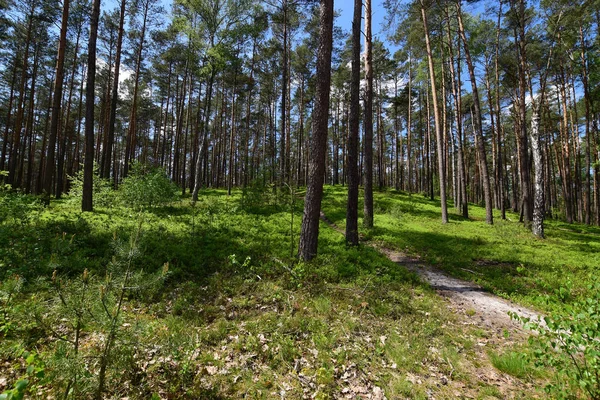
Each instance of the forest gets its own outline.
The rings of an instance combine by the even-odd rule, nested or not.
[[[559,0],[382,0],[263,0],[0,0],[0,400],[41,399],[226,399],[230,398],[383,399],[527,398],[600,399],[600,2]]]

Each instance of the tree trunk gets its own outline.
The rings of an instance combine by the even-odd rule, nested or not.
[[[14,99],[14,92],[17,81],[17,76],[18,52],[14,55],[13,67],[13,71],[11,81],[11,85],[6,118],[4,134],[2,146],[2,151],[0,161],[0,170],[4,170],[5,166],[7,152],[9,139],[10,129],[10,125],[12,114],[13,105]],[[5,179],[0,176],[0,183]]]
[[[346,243],[353,246],[358,245],[358,207],[359,185],[358,152],[359,130],[359,118],[360,106],[359,102],[360,78],[360,38],[361,24],[362,4],[362,0],[354,0],[354,13],[352,25],[352,62],[350,96],[350,117],[347,144],[347,166],[348,196],[346,219]]]
[[[540,121],[540,105],[534,105],[533,110],[531,124],[531,137],[530,137],[535,170],[534,181],[534,204],[532,230],[533,234],[540,238],[544,238],[544,210],[545,202],[544,195],[543,162],[540,141],[539,125]]]
[[[446,200],[446,178],[444,161],[443,157],[444,151],[444,145],[440,123],[440,116],[438,106],[435,75],[432,52],[430,44],[427,18],[424,1],[420,0],[421,10],[421,15],[425,34],[425,38],[428,61],[429,73],[431,84],[432,99],[434,112],[434,123],[436,135],[437,146],[440,189],[440,196],[442,219],[442,223],[444,224],[448,222],[448,214]]]
[[[372,0],[365,0],[365,30],[366,34],[365,41],[365,62],[366,90],[364,104],[364,137],[363,141],[364,149],[364,211],[363,224],[365,228],[369,229],[373,227],[373,220],[374,216],[373,209],[373,121],[373,81],[372,58]]]
[[[128,175],[130,163],[135,156],[137,129],[137,110],[140,74],[142,59],[142,55],[145,38],[146,25],[150,3],[146,0],[144,5],[144,12],[139,46],[137,50],[136,63],[136,69],[134,75],[134,84],[133,99],[129,123],[125,153],[123,173],[123,178]]]
[[[199,190],[202,185],[202,177],[201,175],[204,156],[206,152],[207,138],[209,127],[212,100],[212,96],[215,73],[214,68],[209,78],[206,95],[205,104],[205,108],[203,130],[202,137],[199,141],[199,148],[197,151],[198,155],[195,168],[195,181],[192,196],[192,201],[197,203]]]
[[[515,37],[517,48],[519,61],[518,66],[518,73],[519,107],[520,129],[518,130],[519,152],[519,167],[521,179],[521,195],[523,214],[523,221],[526,226],[529,226],[533,218],[532,201],[530,192],[531,182],[529,162],[527,133],[526,120],[526,94],[527,90],[526,83],[526,46],[525,23],[525,0],[519,0],[518,21],[518,33],[515,31]]]
[[[280,153],[280,183],[283,187],[283,183],[288,183],[287,171],[286,146],[286,124],[287,120],[286,115],[287,109],[286,100],[287,102],[288,68],[288,28],[287,17],[288,9],[287,0],[282,0],[283,16],[283,39],[282,66],[281,109]]]
[[[471,82],[474,106],[474,127],[476,138],[476,145],[479,162],[479,168],[482,179],[486,213],[486,222],[493,225],[493,205],[490,181],[489,177],[485,147],[485,143],[483,135],[481,106],[474,67],[469,50],[468,43],[465,33],[462,19],[460,1],[457,4],[457,13],[459,33],[463,42],[464,51]]]
[[[48,153],[46,159],[46,164],[44,182],[44,198],[47,204],[49,204],[52,187],[55,165],[55,150],[59,126],[59,121],[61,114],[61,107],[64,71],[64,59],[66,44],[66,39],[70,0],[65,0],[63,6],[62,20],[58,51],[54,88],[51,122],[48,146]]]
[[[452,83],[452,93],[454,100],[457,145],[458,179],[458,196],[459,201],[458,207],[461,211],[464,218],[468,218],[468,205],[466,188],[465,165],[463,151],[463,130],[461,113],[462,109],[461,81],[460,72],[460,42],[458,43],[457,56],[455,61],[452,43],[450,20],[448,17],[447,22],[447,37],[449,46],[450,60],[450,76]],[[457,60],[457,66],[456,71],[454,65]]]
[[[572,190],[570,146],[569,141],[570,141],[567,106],[566,77],[563,69],[561,74],[562,78],[559,84],[560,92],[560,106],[562,117],[561,121],[563,149],[562,153],[564,177],[563,190],[563,198],[565,206],[565,216],[567,223],[573,223],[573,203]]]
[[[32,152],[32,142],[34,142],[33,138],[35,134],[34,131],[35,97],[35,91],[39,65],[40,50],[41,46],[36,43],[36,51],[35,51],[31,83],[28,117],[26,124],[25,135],[25,139],[23,144],[23,148],[21,161],[22,165],[19,170],[18,186],[22,188],[27,193],[29,193],[31,179],[31,175],[34,165],[34,152]],[[23,163],[24,163],[27,140],[29,143],[27,176],[26,182],[22,182],[22,176],[24,173],[24,168]]]
[[[317,59],[317,63],[315,104],[313,114],[313,133],[310,146],[311,156],[309,167],[309,179],[306,192],[303,218],[299,244],[299,257],[303,260],[308,261],[315,257],[317,253],[320,210],[323,187],[323,181],[327,143],[328,120],[331,74],[331,62],[333,35],[333,0],[320,0],[320,12],[319,43]]]
[[[124,23],[126,0],[121,0],[119,27],[116,48],[114,73],[113,82],[109,121],[107,134],[105,136],[101,165],[101,177],[107,179],[110,175],[111,163],[114,139],[116,118],[116,110],[118,99],[119,78],[121,57],[121,53],[124,30]]]
[[[70,121],[72,99],[75,83],[75,75],[78,67],[77,62],[79,55],[79,46],[82,27],[82,22],[77,28],[77,33],[73,59],[73,63],[71,73],[69,89],[67,100],[66,111],[64,121],[62,142],[60,147],[58,163],[57,178],[56,198],[60,198],[64,189],[68,187],[68,180],[66,185],[64,180],[65,174],[64,172],[68,157],[67,146],[69,142],[69,119]]]
[[[504,176],[502,150],[502,135],[503,131],[502,126],[502,115],[500,101],[499,59],[500,39],[501,26],[502,4],[500,1],[497,21],[494,70],[495,68],[495,101],[497,116],[496,120],[497,132],[496,138],[497,142],[497,160],[496,164],[497,170],[497,185],[499,188],[499,197],[501,216],[502,221],[506,219],[505,191],[504,186]]]
[[[98,24],[100,9],[100,0],[94,0],[90,24],[90,28],[88,48],[86,96],[85,133],[85,145],[84,174],[82,204],[82,211],[93,212],[93,172],[94,150],[94,116],[95,94],[96,56],[96,48]],[[101,394],[103,388],[101,383],[99,393]]]
[[[24,116],[24,101],[26,88],[26,84],[28,77],[29,50],[31,41],[32,27],[35,8],[35,4],[33,1],[28,18],[27,34],[25,42],[25,48],[21,73],[19,95],[17,106],[17,112],[13,134],[9,159],[9,166],[8,183],[13,184],[16,176],[17,162],[19,150],[19,146],[21,139],[21,133]],[[59,57],[60,55],[60,47],[63,42],[59,42]],[[63,24],[66,24],[66,18],[63,18]],[[66,34],[66,25],[65,27],[65,36]],[[61,40],[62,38],[62,31],[61,33]]]
[[[407,189],[410,194],[413,190],[412,165],[412,60],[410,52],[408,62],[409,66],[408,75],[408,82],[407,86],[408,90],[407,97],[407,164]]]

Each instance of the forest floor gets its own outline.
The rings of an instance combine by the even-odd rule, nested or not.
[[[538,321],[543,321],[543,317],[538,312],[523,306],[518,305],[510,301],[489,293],[480,286],[470,281],[452,277],[437,268],[424,264],[419,257],[410,257],[403,253],[375,244],[371,246],[384,255],[391,261],[415,273],[441,295],[449,300],[451,307],[456,313],[473,316],[477,315],[478,324],[485,327],[490,331],[495,331],[500,333],[504,331],[510,331],[514,333],[521,333],[523,328],[520,322],[510,316],[513,315]],[[331,228],[345,236],[345,231],[328,218],[325,214],[321,212],[321,219]]]
[[[489,298],[489,292],[545,313],[560,309],[560,302],[586,294],[581,288],[558,301],[550,294],[568,280],[575,285],[589,274],[583,268],[597,263],[595,236],[577,232],[594,229],[550,221],[548,242],[533,241],[517,222],[500,221],[491,228],[481,220],[482,210],[472,205],[473,219],[467,220],[453,216],[450,225],[440,226],[437,202],[392,191],[377,193],[375,229],[361,232],[366,245],[347,249],[342,235],[322,224],[319,241],[319,256],[311,263],[298,262],[295,257],[302,207],[297,198],[260,187],[230,196],[219,190],[205,190],[193,207],[186,198],[169,206],[135,210],[118,204],[81,215],[77,199],[56,201],[48,209],[15,201],[12,216],[0,222],[0,393],[21,387],[28,398],[92,398],[98,386],[98,374],[104,359],[106,370],[105,398],[156,399],[195,398],[284,398],[455,399],[547,398],[541,387],[556,378],[555,372],[534,366],[531,356],[535,349],[525,342],[528,335],[500,312],[495,318],[504,322],[485,324],[487,311],[459,296],[474,295]],[[323,204],[325,214],[339,227],[344,225],[346,189],[327,187]],[[429,285],[423,272],[444,271],[444,281]],[[453,279],[465,279],[483,288],[485,293],[461,281],[457,288]],[[455,297],[441,297],[436,290],[444,289]],[[561,259],[544,255],[561,251]],[[573,241],[583,248],[570,252]],[[106,343],[112,343],[106,358]]]
[[[457,317],[459,324],[483,330],[486,334],[478,340],[474,353],[477,362],[469,366],[470,372],[481,381],[497,387],[502,396],[509,398],[514,389],[525,384],[515,379],[508,374],[501,374],[489,361],[489,349],[505,351],[525,343],[531,332],[525,330],[520,322],[511,317],[511,314],[524,318],[542,321],[542,316],[535,311],[489,293],[480,286],[472,282],[452,277],[437,268],[424,264],[419,257],[410,257],[403,253],[384,247],[378,243],[370,246],[384,255],[391,261],[403,267],[417,275],[447,301],[447,306]],[[344,230],[328,218],[325,214],[321,212],[321,219],[331,228],[345,236]],[[475,397],[465,392],[460,397]]]

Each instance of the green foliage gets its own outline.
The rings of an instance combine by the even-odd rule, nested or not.
[[[471,339],[452,322],[452,316],[433,292],[420,285],[415,276],[368,247],[347,248],[342,235],[323,225],[320,231],[319,257],[307,264],[290,257],[289,231],[299,232],[302,206],[290,207],[290,191],[265,189],[269,204],[259,205],[251,212],[240,206],[241,190],[227,196],[223,190],[203,190],[195,205],[182,202],[169,207],[132,210],[118,205],[111,212],[81,213],[78,205],[58,201],[24,226],[11,241],[23,256],[8,265],[12,272],[4,275],[2,305],[8,308],[9,334],[0,338],[0,357],[11,371],[8,387],[12,389],[19,378],[29,379],[30,389],[24,396],[39,394],[56,398],[90,398],[97,389],[100,364],[106,365],[106,397],[150,398],[154,392],[169,398],[240,398],[246,394],[285,389],[287,398],[302,398],[305,389],[314,384],[311,395],[337,399],[348,382],[341,381],[343,375],[359,377],[355,383],[368,388],[376,384],[384,390],[387,398],[417,398],[430,389],[444,398],[443,387],[430,386],[431,381],[410,383],[410,388],[398,389],[407,373],[424,376],[431,366],[446,376],[467,383],[463,367]],[[44,362],[44,380],[35,381],[25,373],[25,362],[11,350],[16,344],[38,351]],[[345,216],[345,195],[341,189],[339,196],[326,198],[327,213],[333,220]],[[415,212],[429,212],[427,202],[416,196]],[[413,215],[398,207],[407,227],[411,227]],[[15,290],[15,271],[22,277],[22,288]],[[172,273],[164,277],[161,267],[165,262]],[[78,330],[81,338],[77,352],[73,343]],[[12,232],[19,224],[6,223]],[[394,208],[382,203],[382,211]],[[106,343],[112,343],[105,356]],[[8,292],[14,293],[7,303]]]
[[[179,191],[176,185],[167,177],[166,173],[163,169],[151,167],[137,163],[132,165],[130,173],[123,181],[120,187],[119,196],[123,204],[127,207],[131,207],[135,209],[143,209],[167,205],[177,200]]]
[[[29,380],[25,379],[20,379],[15,383],[14,388],[3,392],[0,396],[0,400],[19,400],[23,399],[27,389],[29,385]]]
[[[129,241],[124,242],[115,237],[113,244],[115,256],[102,274],[93,273],[85,269],[81,275],[73,279],[63,277],[55,270],[49,282],[50,297],[36,300],[29,308],[40,330],[56,338],[52,348],[52,356],[48,361],[48,372],[55,390],[67,396],[84,397],[105,388],[104,380],[107,374],[117,381],[115,369],[128,368],[134,350],[131,346],[133,332],[124,332],[123,326],[128,326],[123,311],[125,296],[151,296],[163,283],[168,273],[168,262],[164,265],[162,270],[154,274],[149,274],[131,269],[133,261],[140,256],[139,242],[142,223],[132,234]],[[90,335],[100,335],[106,339],[101,341],[88,343],[85,350],[82,347],[82,339]],[[92,357],[98,359],[98,365],[91,365],[86,360]]]
[[[277,192],[275,186],[264,179],[264,177],[258,177],[250,182],[248,185],[243,188],[240,204],[243,209],[249,212],[258,212],[266,207],[277,203]]]
[[[0,281],[7,276],[13,274],[23,275],[25,265],[31,263],[31,249],[39,249],[39,242],[35,239],[36,226],[39,221],[39,217],[43,209],[42,203],[36,197],[16,191],[12,191],[10,185],[0,185]]]
[[[18,275],[14,275],[5,281],[0,283],[0,311],[2,314],[2,320],[0,320],[0,334],[4,336],[8,335],[15,327],[10,315],[14,312],[13,307],[14,299],[21,291],[23,287],[23,278]]]
[[[4,224],[17,223],[21,225],[25,225],[31,221],[42,208],[42,205],[38,198],[30,195],[26,195],[19,192],[14,192],[7,190],[0,190],[0,224]]]
[[[494,353],[490,353],[490,359],[492,363],[498,370],[519,378],[525,378],[531,375],[533,371],[526,356],[523,352],[512,351],[508,351],[500,354]]]
[[[495,219],[493,227],[484,223],[486,209],[470,204],[470,219],[464,219],[458,212],[449,214],[450,222],[440,229],[440,200],[429,200],[413,194],[389,190],[375,193],[374,205],[376,209],[375,229],[362,232],[366,240],[381,243],[386,247],[396,249],[413,256],[420,256],[424,262],[436,266],[457,277],[475,281],[487,290],[525,305],[533,306],[544,312],[548,311],[560,313],[563,308],[562,293],[555,291],[569,279],[573,287],[578,288],[567,301],[587,296],[588,273],[598,270],[600,263],[600,231],[598,227],[564,223],[556,220],[546,220],[546,240],[537,240],[519,221],[519,215],[508,211],[506,220],[501,220],[499,211],[495,210]],[[346,191],[342,188],[326,187],[323,203],[324,213],[339,226],[344,226]],[[352,265],[346,265],[347,270],[352,270]],[[544,301],[546,295],[550,295],[549,301]]]
[[[18,356],[23,359],[26,366],[25,374],[18,379],[14,384],[12,389],[5,390],[0,396],[0,400],[22,400],[28,392],[33,392],[36,386],[44,381],[45,377],[45,364],[37,352],[28,352],[19,347],[18,352]]]
[[[553,368],[557,376],[546,387],[547,392],[551,394],[553,398],[568,399],[579,393],[590,399],[600,399],[600,332],[600,283],[597,279],[589,277],[594,283],[588,285],[589,297],[577,300],[570,303],[563,303],[564,311],[560,313],[552,313],[540,321],[534,321],[514,315],[512,317],[522,322],[526,327],[537,331],[538,335],[530,337],[530,342],[535,348],[532,356],[537,366]],[[569,298],[570,288],[560,287],[555,296],[565,299]]]
[[[93,201],[95,205],[102,207],[110,208],[114,205],[116,196],[111,183],[109,179],[100,178],[98,165],[94,162],[93,175]],[[69,202],[77,206],[81,205],[83,190],[84,171],[82,167],[74,176],[69,176],[70,185],[69,196]]]

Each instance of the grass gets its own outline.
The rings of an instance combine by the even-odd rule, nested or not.
[[[111,397],[148,398],[272,398],[284,392],[287,398],[336,398],[350,393],[360,397],[381,390],[390,398],[453,398],[459,393],[484,393],[474,372],[476,331],[459,323],[436,294],[413,275],[369,247],[347,248],[341,235],[322,223],[319,241],[319,257],[311,263],[297,262],[291,249],[297,242],[301,219],[301,200],[295,205],[292,231],[290,208],[285,196],[265,191],[246,198],[239,191],[229,198],[224,191],[206,190],[194,207],[185,199],[171,205],[139,212],[119,207],[82,214],[68,201],[53,202],[50,208],[31,211],[27,220],[0,222],[0,257],[0,361],[0,393],[27,379],[27,396],[34,398],[60,397],[91,398],[99,369],[98,361],[109,330],[102,308],[104,302],[114,309],[128,261],[134,274],[128,282],[108,370],[107,392]],[[445,242],[426,239],[435,225],[435,204],[392,193],[377,195],[376,229],[366,233],[368,238],[404,248],[411,242],[415,253],[427,242],[431,261],[442,254]],[[339,223],[345,214],[343,189],[327,188],[324,203],[326,214]],[[535,389],[518,386],[506,389],[522,399],[536,394]],[[78,352],[70,341],[79,319],[83,321]],[[483,232],[491,229],[480,222],[464,221]],[[127,243],[140,230],[135,252]],[[422,234],[411,241],[407,227]],[[71,301],[83,296],[84,302]]]
[[[514,350],[509,350],[502,353],[497,353],[491,352],[489,356],[492,363],[498,370],[518,378],[524,379],[540,373],[535,370],[525,356],[525,352],[522,348],[520,351]]]
[[[470,205],[470,220],[450,211],[450,222],[442,227],[439,200],[432,201],[419,195],[389,190],[375,193],[375,216],[373,229],[361,232],[365,239],[414,255],[419,255],[424,261],[460,278],[475,281],[491,292],[545,312],[561,310],[563,302],[568,302],[580,297],[585,297],[588,283],[597,276],[600,265],[600,228],[575,224],[569,224],[556,220],[546,220],[546,239],[537,239],[518,222],[518,215],[508,212],[506,220],[501,220],[498,211],[494,212],[494,226],[485,225],[485,211],[482,207]],[[345,199],[345,188],[328,187],[323,201],[324,211],[331,220],[343,227],[345,223],[344,203]]]

